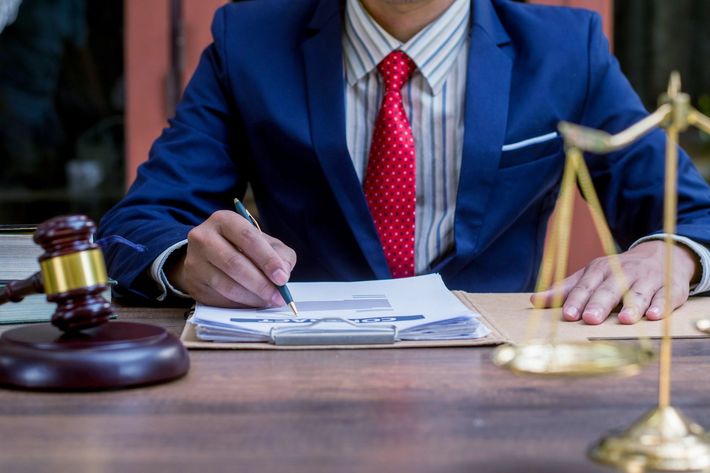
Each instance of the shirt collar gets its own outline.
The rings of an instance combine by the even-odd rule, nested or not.
[[[346,79],[350,87],[370,72],[391,52],[398,49],[406,53],[415,63],[418,69],[429,85],[434,96],[441,91],[447,75],[456,59],[457,54],[464,45],[470,28],[470,0],[456,0],[444,13],[405,43],[399,41],[384,30],[369,14],[358,0],[346,0],[345,23],[343,40]]]

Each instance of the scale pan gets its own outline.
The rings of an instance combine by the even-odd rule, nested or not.
[[[543,375],[548,376],[575,377],[605,375],[609,374],[624,375],[632,375],[638,373],[642,366],[655,358],[655,353],[637,344],[601,341],[585,342],[570,342],[554,343],[535,341],[519,345],[504,345],[496,349],[493,355],[493,362],[498,366],[506,368],[517,374]]]

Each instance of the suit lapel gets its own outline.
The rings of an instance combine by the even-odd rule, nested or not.
[[[345,115],[345,89],[342,50],[342,23],[340,7],[341,3],[336,0],[321,0],[309,25],[310,35],[304,42],[302,47],[305,63],[310,123],[313,144],[325,176],[359,246],[376,278],[387,278],[391,277],[382,248],[359,181],[347,149]]]
[[[505,51],[505,46],[510,40],[499,20],[490,0],[473,0],[471,37],[468,61],[464,120],[464,133],[463,152],[457,198],[454,230],[456,246],[454,255],[438,264],[434,271],[442,270],[446,264],[447,271],[455,271],[463,267],[475,256],[480,244],[478,237],[484,221],[504,142],[507,119],[512,68],[512,60]]]

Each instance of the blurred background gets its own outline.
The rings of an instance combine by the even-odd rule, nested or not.
[[[122,0],[0,0],[0,223],[24,223],[37,222],[59,213],[82,211],[96,216],[121,197],[123,191],[124,161],[124,39],[123,4]]]
[[[225,0],[0,0],[0,223],[37,223],[54,215],[81,212],[97,219],[119,199],[133,178],[136,166],[147,157],[148,149],[172,113],[175,101],[209,39],[209,28],[213,12]],[[648,108],[655,108],[657,95],[665,89],[670,71],[677,68],[682,73],[684,89],[691,94],[697,107],[709,114],[710,105],[710,0],[540,0],[536,3],[580,5],[602,12],[606,29],[622,67]],[[710,179],[710,137],[694,132],[683,135],[683,142],[706,177]]]

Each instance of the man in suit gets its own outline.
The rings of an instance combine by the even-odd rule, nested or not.
[[[355,280],[440,272],[449,288],[483,292],[531,290],[538,272],[547,222],[558,193],[565,154],[555,128],[561,119],[617,133],[647,114],[610,54],[596,15],[579,10],[535,6],[500,0],[262,0],[237,2],[218,10],[213,25],[214,43],[207,48],[171,123],[156,143],[127,196],[101,220],[101,235],[118,234],[148,247],[144,254],[113,246],[107,253],[109,268],[124,294],[161,299],[174,294],[221,306],[263,306],[284,304],[274,286],[290,280]],[[612,232],[625,251],[620,257],[630,285],[622,288],[613,278],[607,260],[601,258],[533,302],[546,305],[555,292],[565,296],[564,318],[600,324],[626,293],[619,319],[625,323],[660,318],[663,301],[661,223],[664,141],[662,131],[656,131],[624,151],[587,159]],[[710,287],[706,244],[710,234],[710,191],[685,154],[680,157],[678,244],[674,249],[673,306],[683,304],[691,288],[698,293]],[[242,197],[248,183],[253,189],[264,234],[230,210],[233,197]]]

